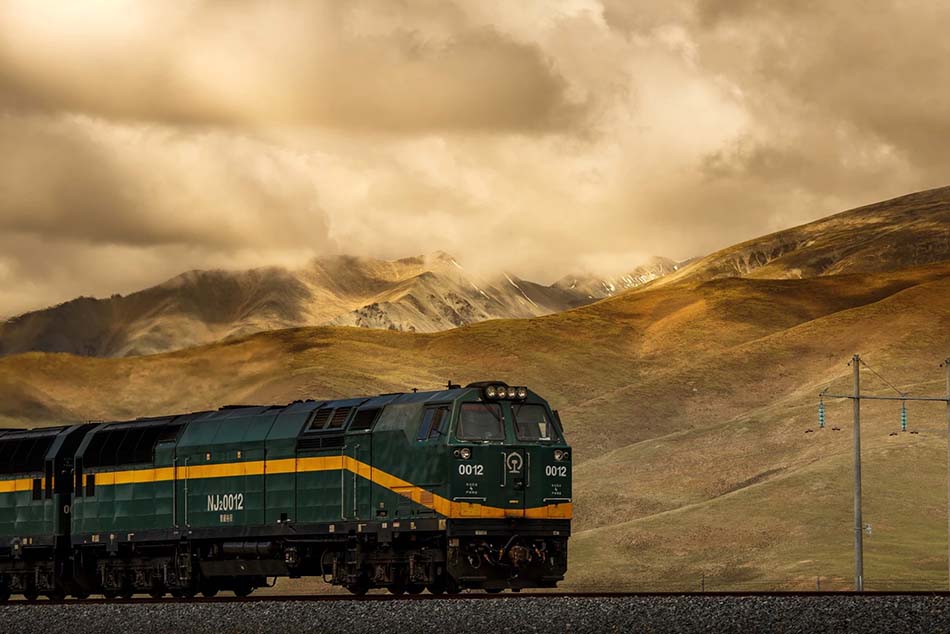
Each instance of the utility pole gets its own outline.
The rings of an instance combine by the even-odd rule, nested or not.
[[[946,394],[940,397],[922,396],[911,396],[888,383],[891,388],[900,395],[896,397],[861,394],[861,380],[860,367],[863,362],[858,354],[852,357],[854,388],[854,392],[850,394],[832,394],[826,389],[820,393],[819,422],[824,423],[823,399],[851,399],[853,403],[854,427],[853,432],[854,454],[854,524],[855,590],[860,593],[864,591],[863,574],[863,536],[864,528],[862,514],[861,461],[860,434],[861,399],[880,401],[900,401],[902,405],[902,430],[905,416],[903,409],[908,401],[923,402],[942,402],[946,404],[947,464],[947,490],[948,502],[947,509],[948,543],[947,547],[948,559],[948,588],[950,588],[950,358],[945,359],[941,367],[946,369]]]
[[[947,398],[946,407],[947,437],[947,466],[948,506],[947,510],[948,528],[948,587],[950,587],[950,358],[946,358],[943,364],[946,372],[946,394]]]
[[[861,379],[860,370],[860,356],[855,354],[852,359],[854,379],[853,414],[854,418],[853,431],[854,457],[854,528],[855,534],[854,539],[855,561],[855,590],[863,593],[863,528],[862,507],[860,425],[861,403],[860,383]]]

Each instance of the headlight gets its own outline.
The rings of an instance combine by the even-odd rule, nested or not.
[[[518,388],[517,389],[517,398],[522,400],[527,398],[527,388],[525,387],[520,387]]]
[[[507,390],[507,397],[511,399],[512,399],[516,398],[517,394],[517,388],[513,387],[508,387]]]
[[[493,399],[497,397],[497,388],[494,386],[488,386],[485,390],[486,398]]]
[[[463,448],[459,450],[459,456],[463,459],[468,460],[471,456],[471,450],[468,448]]]

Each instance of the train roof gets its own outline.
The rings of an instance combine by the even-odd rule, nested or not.
[[[216,410],[209,410],[161,416],[142,417],[133,420],[117,421],[102,421],[95,424],[111,429],[173,425],[178,426],[195,421],[203,420],[242,419],[250,416],[292,414],[308,414],[317,409],[334,409],[351,408],[360,409],[377,408],[397,403],[446,402],[455,400],[475,391],[480,391],[482,386],[490,384],[504,384],[503,380],[473,383],[466,386],[452,385],[441,390],[400,392],[338,399],[320,400],[315,399],[299,400],[283,405],[261,405],[239,404],[225,405]],[[57,426],[28,429],[0,430],[0,438],[5,436],[37,433],[41,435],[55,435],[69,428],[69,426]]]

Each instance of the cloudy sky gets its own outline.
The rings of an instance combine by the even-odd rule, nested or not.
[[[950,6],[931,0],[678,0],[509,0],[247,1],[179,0],[169,2],[0,0],[0,316],[72,298],[135,290],[191,268],[297,265],[316,255],[342,253],[391,258],[445,249],[475,270],[509,270],[544,281],[576,269],[617,272],[655,253],[680,259],[861,204],[949,182],[950,162]]]

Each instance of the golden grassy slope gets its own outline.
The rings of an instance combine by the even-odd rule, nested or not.
[[[728,277],[749,277],[781,279],[860,273],[886,272],[944,261],[950,257],[950,187],[942,187],[910,194],[832,215],[810,223],[753,239],[713,253],[656,282],[662,284],[690,279],[695,280]]]
[[[803,434],[805,427],[814,427],[816,393],[828,384],[846,389],[848,359],[855,350],[908,389],[943,389],[937,364],[950,349],[950,263],[892,273],[799,280],[725,279],[699,283],[687,281],[639,290],[567,313],[529,320],[487,322],[447,332],[422,335],[344,328],[295,329],[261,334],[170,354],[128,359],[97,359],[34,353],[0,359],[0,418],[8,425],[74,419],[108,419],[194,410],[238,402],[284,402],[303,397],[326,397],[432,387],[453,381],[499,378],[531,385],[559,407],[576,449],[577,531],[571,583],[690,578],[704,572],[720,583],[789,575],[812,584],[814,574],[847,576],[850,564],[850,426],[842,433]],[[939,435],[888,437],[883,425],[897,426],[896,407],[869,409],[867,440],[868,518],[876,527],[869,544],[868,576],[909,574],[917,565],[936,574],[943,569],[943,441]],[[928,429],[940,430],[940,410],[919,410],[931,417]],[[830,413],[844,423],[844,405]]]

